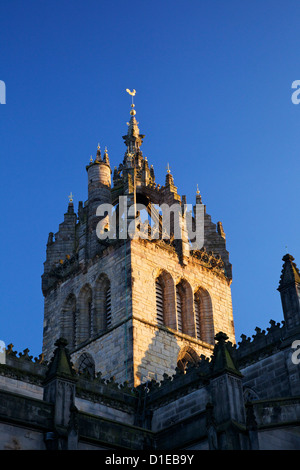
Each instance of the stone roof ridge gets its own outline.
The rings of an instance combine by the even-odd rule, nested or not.
[[[30,362],[34,364],[40,364],[47,365],[47,361],[45,361],[44,356],[45,355],[41,353],[38,357],[33,357],[33,355],[29,355],[30,349],[26,348],[21,352],[18,353],[17,351],[13,350],[14,346],[11,342],[5,350],[6,356],[13,358],[15,358],[22,361],[26,361]]]
[[[82,379],[97,387],[100,385],[107,387],[111,389],[119,390],[125,393],[134,394],[134,389],[130,386],[128,380],[122,383],[116,382],[115,375],[109,378],[104,378],[101,371],[97,372],[95,375],[91,375],[86,369],[85,371],[77,373],[79,381]]]
[[[252,339],[243,334],[241,336],[241,340],[238,344],[235,355],[239,363],[241,361],[243,362],[248,359],[251,360],[254,356],[256,357],[260,354],[266,354],[273,348],[280,344],[284,335],[285,326],[285,322],[283,320],[281,323],[273,321],[272,319],[269,321],[270,325],[265,331],[258,327],[254,328],[256,333],[252,335]]]
[[[284,325],[284,320],[280,323],[275,321],[271,319],[269,322],[270,323],[270,327],[266,328],[266,330],[261,330],[261,328],[257,327],[255,328],[256,334],[252,335],[252,340],[244,334],[240,335],[242,340],[238,343],[239,349],[249,345],[254,346],[260,341],[264,338],[264,339],[272,341],[273,337],[282,329]],[[267,334],[266,332],[267,329]]]
[[[211,360],[208,356],[201,355],[196,363],[189,362],[184,371],[176,366],[175,373],[176,374],[170,375],[164,372],[162,381],[157,381],[153,379],[147,383],[141,385],[144,387],[148,387],[152,391],[159,389],[172,384],[175,388],[178,386],[185,385],[191,380],[208,377],[210,373]]]

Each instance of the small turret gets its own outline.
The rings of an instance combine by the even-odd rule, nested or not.
[[[94,198],[95,196],[98,197],[98,190],[101,188],[106,188],[110,189],[111,185],[111,170],[108,156],[107,149],[105,149],[105,154],[103,160],[101,154],[100,145],[98,144],[97,152],[95,160],[90,159],[90,164],[86,167],[88,174],[88,188],[89,200]],[[108,202],[106,197],[103,202]]]
[[[90,160],[90,164],[86,168],[88,176],[88,184],[87,221],[88,219],[87,228],[89,239],[87,252],[89,257],[91,258],[97,254],[98,250],[98,240],[96,232],[96,228],[99,221],[99,216],[97,216],[97,210],[100,205],[105,204],[111,204],[111,169],[107,150],[106,148],[103,159],[102,157],[100,146],[98,143],[96,158],[94,161]]]

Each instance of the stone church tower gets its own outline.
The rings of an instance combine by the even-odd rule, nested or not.
[[[51,358],[58,338],[63,337],[68,341],[68,347],[75,369],[92,373],[101,373],[104,378],[114,377],[118,383],[128,382],[135,386],[150,379],[162,380],[164,374],[173,374],[176,368],[185,369],[187,362],[196,362],[201,355],[210,356],[213,352],[215,335],[220,331],[225,332],[231,342],[235,343],[231,296],[231,270],[222,223],[213,224],[198,190],[195,196],[195,204],[192,209],[192,227],[196,226],[198,213],[204,215],[201,219],[203,238],[202,246],[195,246],[187,226],[186,197],[178,195],[172,174],[168,169],[163,187],[156,183],[153,167],[143,155],[141,148],[144,136],[140,133],[133,103],[127,134],[123,137],[126,149],[122,163],[112,171],[107,150],[102,153],[99,144],[95,158],[86,167],[88,182],[88,200],[80,203],[75,214],[72,197],[58,232],[49,234],[46,259],[42,279],[42,288],[45,299],[44,314],[43,351],[46,361]],[[164,231],[162,206],[176,208],[170,214],[169,237]],[[128,229],[133,226],[135,235],[130,237]],[[152,231],[148,222],[151,215],[151,225],[157,228]]]

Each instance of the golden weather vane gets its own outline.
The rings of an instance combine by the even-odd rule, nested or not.
[[[137,90],[133,89],[132,93],[127,87],[126,92],[132,96],[132,104],[133,102],[133,97],[135,96],[136,92],[136,91]]]
[[[131,92],[127,87],[126,91],[128,94],[132,96],[132,102],[131,107],[134,108],[135,106],[133,102],[133,97],[135,96],[136,92],[136,91],[134,88]],[[129,113],[133,116],[137,113],[132,109],[133,110]]]

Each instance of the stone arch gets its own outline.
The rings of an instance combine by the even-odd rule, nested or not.
[[[102,331],[104,331],[110,327],[112,322],[111,309],[111,285],[110,281],[108,277],[104,272],[98,278],[95,284],[94,291],[94,329],[95,333]]]
[[[196,338],[211,344],[214,344],[214,331],[213,312],[212,303],[210,295],[208,291],[202,287],[199,287],[195,290],[194,297],[195,325],[196,325]]]
[[[177,329],[178,331],[193,337],[195,337],[195,324],[194,319],[193,296],[193,291],[191,286],[186,279],[182,278],[176,285],[176,307]]]
[[[89,284],[85,284],[80,291],[78,298],[78,306],[76,324],[76,340],[77,344],[81,344],[83,342],[87,340],[91,337],[92,327],[92,289]]]
[[[181,371],[185,371],[185,370],[189,363],[196,364],[200,359],[198,355],[194,349],[189,346],[186,346],[181,349],[178,355],[177,360],[177,366]]]
[[[245,403],[249,401],[259,400],[259,397],[256,391],[252,388],[248,386],[245,386],[243,390],[243,395]]]
[[[75,334],[76,312],[76,296],[71,292],[65,300],[62,307],[61,312],[60,336],[65,338],[68,342],[68,348],[71,349],[75,346]]]
[[[95,375],[95,362],[90,353],[85,352],[80,355],[80,356],[77,361],[77,367],[78,373],[86,373],[92,377],[96,376]]]
[[[176,329],[176,325],[175,306],[175,284],[173,278],[170,273],[165,270],[160,270],[155,279],[155,287],[158,282],[162,290],[162,296],[163,300],[162,311],[163,324],[169,328]],[[157,314],[157,303],[156,305],[156,316]]]

